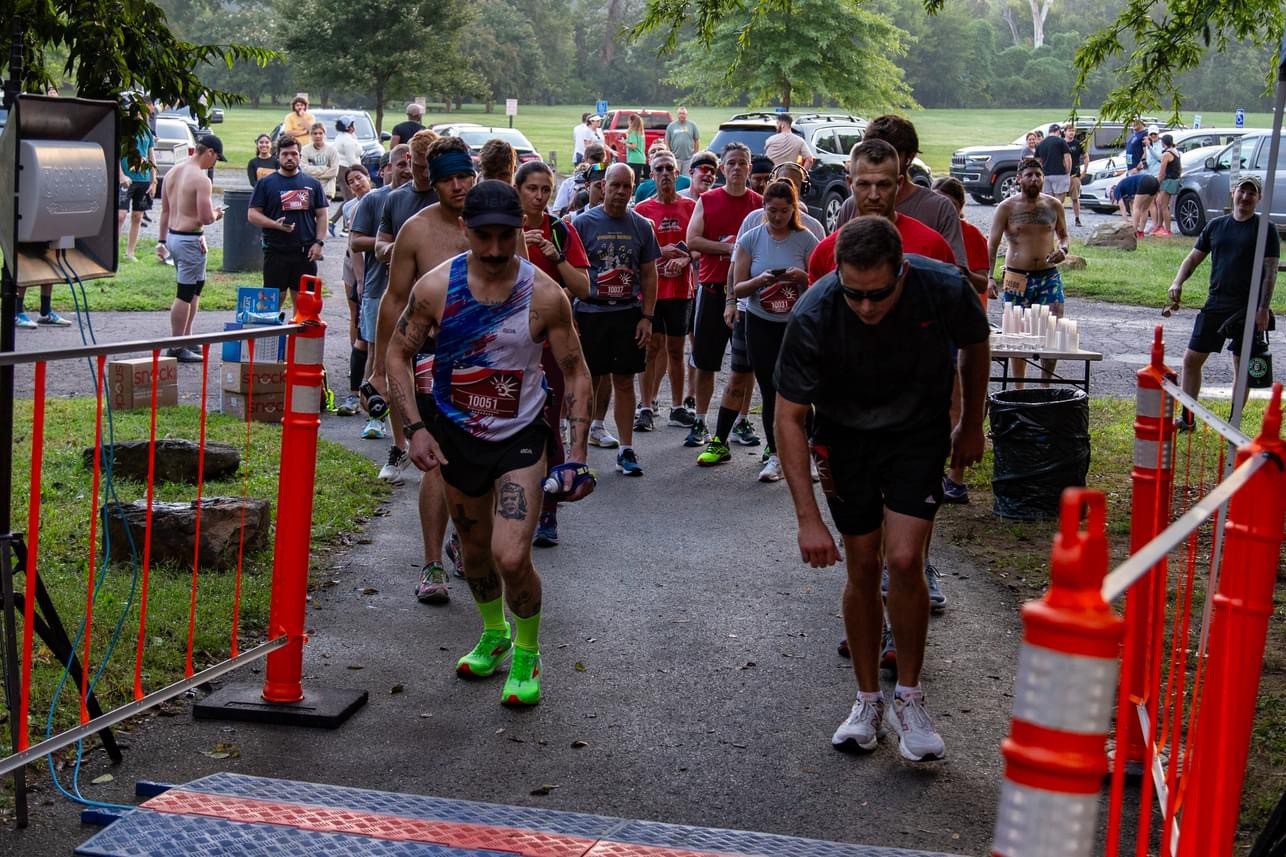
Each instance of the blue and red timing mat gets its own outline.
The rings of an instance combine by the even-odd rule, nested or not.
[[[531,857],[948,857],[935,853],[836,843],[758,833],[685,826],[581,814],[358,789],[220,772],[168,790],[147,801],[85,842],[75,854],[108,857],[239,855],[295,854],[370,857],[495,857],[498,853]]]

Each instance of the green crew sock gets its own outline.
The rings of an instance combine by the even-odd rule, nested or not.
[[[499,630],[503,631],[508,629],[505,619],[503,597],[498,597],[488,602],[477,602],[477,606],[484,622],[484,630]]]
[[[515,633],[515,645],[531,651],[539,651],[539,635],[540,613],[538,612],[532,616],[524,618],[514,615]]]

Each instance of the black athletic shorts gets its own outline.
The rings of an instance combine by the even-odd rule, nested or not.
[[[469,497],[481,497],[492,491],[497,480],[506,473],[528,468],[544,459],[550,431],[542,416],[513,436],[502,441],[489,441],[476,438],[445,417],[438,415],[433,428],[434,437],[449,463],[441,467],[443,478],[449,485]]]
[[[1240,355],[1242,328],[1237,326],[1233,336],[1229,336],[1227,331],[1223,329],[1230,319],[1240,315],[1244,325],[1244,308],[1226,309],[1215,309],[1203,308],[1197,315],[1188,345],[1189,350],[1202,353],[1220,353],[1227,341],[1231,354]]]
[[[654,310],[653,332],[663,334],[670,337],[684,337],[690,329],[690,321],[691,299],[657,299]]]
[[[731,334],[731,345],[730,368],[733,373],[748,373],[753,371],[748,348],[746,335],[747,315],[746,311],[739,311]]]
[[[693,313],[693,332],[692,363],[695,368],[702,371],[717,372],[722,368],[723,358],[731,336],[731,330],[725,322],[723,317],[725,306],[725,285],[721,283],[698,284]]]
[[[633,307],[628,309],[605,312],[586,312],[580,309],[575,314],[582,347],[590,373],[595,377],[611,374],[620,375],[630,375],[642,373],[646,366],[646,351],[635,343],[636,330],[642,314],[640,307]]]
[[[884,509],[927,520],[933,520],[942,502],[942,479],[945,462],[950,451],[950,426],[944,414],[941,425],[900,431],[876,432],[858,431],[818,418],[814,436],[814,453],[825,495],[836,527],[842,534],[856,536],[874,532],[882,526]]]
[[[149,212],[153,205],[153,197],[150,192],[150,182],[145,182],[132,181],[129,187],[120,187],[118,191],[118,209],[122,211]]]
[[[294,250],[284,251],[271,248],[264,248],[263,269],[263,283],[265,288],[275,288],[283,292],[288,289],[296,292],[300,287],[300,280],[303,275],[317,275],[317,263],[308,259],[306,246]]]

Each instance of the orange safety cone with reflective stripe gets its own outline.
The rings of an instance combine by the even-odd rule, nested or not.
[[[1044,597],[1023,606],[1024,637],[1019,657],[1010,734],[1002,746],[1005,768],[992,852],[995,857],[1088,857],[1093,851],[1100,788],[1108,767],[1106,739],[1112,715],[1123,623],[1103,599],[1100,588],[1107,571],[1106,502],[1102,492],[1070,487],[1063,493],[1060,526],[1051,554],[1051,585]],[[1082,510],[1089,511],[1086,530],[1078,529]]]

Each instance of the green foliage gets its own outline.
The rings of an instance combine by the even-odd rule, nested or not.
[[[749,100],[751,104],[779,103],[789,109],[792,103],[833,103],[852,110],[916,106],[895,59],[905,55],[904,33],[882,14],[870,10],[855,0],[792,0],[776,8],[762,8],[745,23],[733,16],[718,26],[708,46],[694,40],[683,47],[670,67],[673,81],[700,92],[704,98],[725,104]]]
[[[460,33],[470,22],[470,8],[456,0],[279,0],[277,7],[278,34],[298,83],[323,92],[360,90],[375,98],[377,126],[382,126],[383,106],[391,96],[411,88],[453,87],[437,91],[454,96],[460,87],[482,84],[460,71],[465,68],[458,51]]]
[[[200,80],[197,70],[206,63],[220,62],[229,67],[239,61],[264,65],[278,56],[272,51],[240,44],[196,44],[179,39],[170,29],[164,11],[148,0],[14,0],[0,7],[0,33],[22,33],[22,90],[43,93],[48,85],[59,82],[48,72],[48,58],[55,55],[63,57],[62,75],[75,83],[78,97],[119,101],[121,151],[134,152],[134,140],[146,125],[148,105],[140,98],[121,98],[127,90],[144,91],[161,102],[191,104],[203,118],[209,105],[218,102],[226,105],[243,101],[236,93],[211,88]],[[4,51],[4,67],[8,71],[9,51]]]
[[[1283,8],[1278,0],[1172,0],[1164,4],[1155,0],[1129,0],[1111,25],[1091,35],[1076,54],[1077,87],[1085,86],[1092,72],[1120,56],[1128,59],[1113,88],[1103,100],[1101,115],[1122,119],[1165,109],[1177,120],[1182,102],[1179,74],[1199,66],[1208,49],[1221,53],[1241,42],[1259,49],[1264,60],[1260,69],[1267,81],[1275,71],[1273,57],[1283,31]]]

